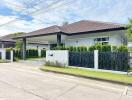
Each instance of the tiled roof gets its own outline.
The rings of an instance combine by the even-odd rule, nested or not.
[[[11,38],[13,37],[12,34],[8,34],[10,35],[7,35],[0,37],[0,41],[5,42],[15,42],[17,41]]]
[[[75,34],[81,32],[88,32],[91,31],[89,32],[94,31],[101,30],[114,29],[121,28],[125,27],[122,25],[105,22],[93,21],[82,20],[84,21],[81,21],[77,22],[67,25],[61,27],[61,28],[64,33],[66,33],[70,34],[75,33]]]
[[[21,35],[17,38],[26,37],[36,36],[43,35],[48,35],[60,32],[65,34],[70,35],[79,33],[84,32],[91,32],[103,30],[117,29],[121,30],[126,28],[124,26],[120,24],[116,24],[107,22],[91,21],[87,20],[83,20],[81,21],[80,21],[70,24],[62,26],[58,26],[56,25],[49,27],[38,30],[31,32],[30,32],[26,34]]]

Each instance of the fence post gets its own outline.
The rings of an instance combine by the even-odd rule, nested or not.
[[[38,56],[41,57],[41,49],[38,49]]]
[[[13,52],[13,50],[11,50],[10,53],[10,61],[13,62],[13,57],[14,59],[13,55],[14,57]]]
[[[99,64],[98,57],[98,50],[94,50],[94,69],[98,69]]]

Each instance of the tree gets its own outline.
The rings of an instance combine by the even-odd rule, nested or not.
[[[15,48],[20,50],[21,49],[23,44],[22,43],[21,41],[16,41]]]
[[[12,36],[14,38],[23,34],[26,34],[23,32],[15,32],[17,33],[13,33]]]
[[[70,22],[66,21],[61,24],[64,26],[70,24],[68,23]]]
[[[129,19],[129,22],[127,26],[127,36],[128,40],[131,40],[132,42],[132,19]]]

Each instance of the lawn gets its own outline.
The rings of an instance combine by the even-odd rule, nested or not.
[[[61,68],[57,67],[43,66],[41,69],[41,70],[46,71],[50,71],[61,72],[71,74],[83,76],[95,78],[102,79],[110,80],[120,82],[128,83],[132,83],[132,76],[129,76],[121,74],[117,74],[109,72],[95,71],[90,70],[86,69],[75,68],[65,67]]]

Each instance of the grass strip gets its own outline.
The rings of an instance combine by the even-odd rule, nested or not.
[[[61,67],[63,68],[58,67],[44,66],[41,68],[41,70],[46,71],[52,71],[64,73],[69,74],[80,76],[88,77],[100,79],[113,81],[118,82],[126,83],[130,84],[128,83],[132,84],[132,76],[130,76],[122,74],[118,74],[109,72],[95,71],[90,70],[86,69],[77,68],[63,67],[65,68]]]

